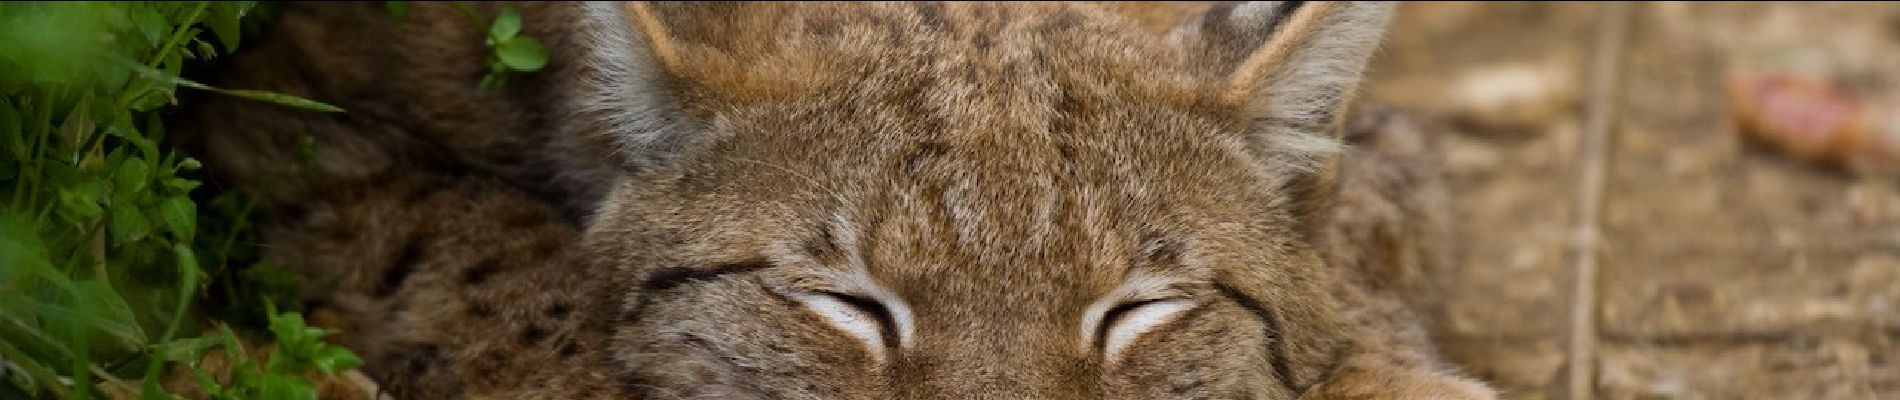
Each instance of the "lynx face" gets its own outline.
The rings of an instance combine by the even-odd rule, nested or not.
[[[1084,5],[829,4],[591,5],[585,27],[596,38],[579,117],[625,167],[585,236],[594,264],[615,270],[623,300],[615,328],[613,357],[626,386],[653,398],[864,399],[1114,399],[1205,398],[1288,399],[1325,391],[1360,348],[1308,236],[1306,194],[1333,142],[1323,133],[1369,57],[1391,7],[1385,4],[1255,4],[1221,7],[1166,36],[1134,29],[1134,23]]]

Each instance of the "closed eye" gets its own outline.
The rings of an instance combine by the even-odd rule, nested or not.
[[[1196,304],[1184,298],[1163,298],[1126,302],[1113,307],[1103,314],[1100,325],[1096,328],[1095,347],[1108,359],[1114,359],[1129,345],[1144,334],[1170,321],[1184,311],[1192,308]]]
[[[865,342],[874,353],[880,353],[887,348],[897,347],[900,343],[899,332],[895,318],[888,307],[876,299],[868,296],[831,292],[803,292],[792,296],[839,329]]]
[[[828,295],[838,299],[842,302],[873,318],[878,326],[881,338],[887,346],[896,346],[898,342],[897,332],[898,332],[893,315],[885,305],[875,299],[865,296],[836,293],[825,293]]]

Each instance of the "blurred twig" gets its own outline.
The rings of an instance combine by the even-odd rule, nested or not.
[[[1600,215],[1603,205],[1606,172],[1610,161],[1610,146],[1615,122],[1616,98],[1620,63],[1627,34],[1630,3],[1612,2],[1605,3],[1589,73],[1584,132],[1580,139],[1580,174],[1574,207],[1578,212],[1569,251],[1572,258],[1569,336],[1565,399],[1584,400],[1593,398],[1596,347],[1598,332],[1596,321],[1597,295],[1597,256],[1600,249]]]

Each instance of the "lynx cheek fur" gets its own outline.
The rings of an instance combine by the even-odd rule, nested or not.
[[[595,137],[610,143],[623,170],[583,235],[587,254],[598,268],[610,268],[624,294],[613,334],[612,356],[634,387],[653,398],[1013,399],[1158,398],[1490,398],[1487,388],[1438,369],[1417,339],[1380,337],[1418,331],[1387,320],[1318,247],[1326,164],[1341,148],[1330,133],[1393,9],[1390,3],[1261,3],[1220,6],[1164,37],[1137,30],[1132,22],[1090,6],[1062,4],[593,4],[584,12],[591,52],[577,107]]]
[[[260,44],[221,63],[212,85],[288,92],[335,103],[350,113],[321,115],[210,97],[180,117],[180,139],[200,152],[222,180],[260,194],[266,260],[310,275],[313,312],[345,330],[369,373],[389,394],[406,399],[1489,399],[1496,395],[1437,359],[1417,315],[1431,299],[1408,296],[1425,270],[1445,265],[1444,199],[1418,135],[1375,122],[1342,139],[1333,133],[1394,7],[1390,3],[1259,2],[1196,6],[1058,3],[519,3],[526,32],[549,43],[549,70],[517,78],[499,93],[479,90],[482,33],[449,4],[416,2],[406,21],[388,17],[380,4],[287,3]],[[299,136],[316,141],[315,165],[286,167]]]

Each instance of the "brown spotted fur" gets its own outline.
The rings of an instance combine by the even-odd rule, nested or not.
[[[1352,88],[1307,97],[1275,95],[1309,71],[1283,67],[1327,61],[1326,38],[1358,5],[1309,5],[1250,32],[1218,24],[1240,6],[939,3],[719,3],[590,8],[558,3],[520,4],[528,33],[547,41],[554,57],[547,71],[515,78],[502,92],[481,92],[481,29],[446,4],[417,3],[405,22],[388,17],[379,4],[291,4],[271,22],[271,31],[211,74],[219,86],[290,92],[343,106],[347,114],[319,114],[207,97],[176,127],[227,183],[263,194],[268,259],[310,275],[312,304],[345,328],[372,376],[397,398],[1120,399],[1200,398],[1303,399],[1492,398],[1490,391],[1437,361],[1417,316],[1430,308],[1422,276],[1448,262],[1442,192],[1421,138],[1381,112],[1365,112],[1349,140],[1362,146],[1339,154],[1307,154],[1295,132],[1323,134]],[[1078,345],[1082,309],[1138,271],[1182,277],[1178,290],[1197,306],[1143,336],[1115,363]],[[867,349],[786,297],[789,292],[839,290],[829,276],[860,264],[915,311],[914,338],[888,349]],[[294,163],[297,137],[316,140],[316,164]],[[1314,119],[1286,118],[1286,104],[1315,106]],[[600,79],[615,64],[636,73],[630,80]],[[638,98],[639,119],[607,103]],[[632,51],[602,52],[602,44],[629,44]]]

